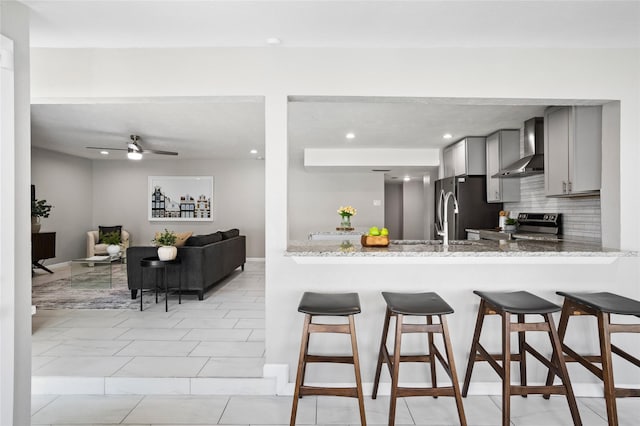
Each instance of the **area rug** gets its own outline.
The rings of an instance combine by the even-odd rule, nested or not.
[[[135,300],[131,300],[131,293],[127,286],[126,265],[113,265],[112,280],[112,287],[106,289],[103,285],[93,289],[90,282],[92,278],[89,273],[84,276],[74,276],[73,285],[69,277],[46,283],[32,285],[32,304],[39,309],[140,309],[140,292]],[[147,307],[156,302],[152,292],[146,291],[142,306]]]

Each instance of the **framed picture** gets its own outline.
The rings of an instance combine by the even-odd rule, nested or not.
[[[213,221],[213,176],[148,176],[148,221]]]

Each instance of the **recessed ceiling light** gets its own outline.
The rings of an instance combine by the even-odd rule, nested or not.
[[[270,37],[266,39],[266,43],[270,45],[277,45],[281,44],[281,40],[279,38],[275,37]]]
[[[447,133],[443,135],[443,138],[446,139],[450,139],[454,136],[451,135],[453,134]]]
[[[404,179],[405,183],[406,182],[410,181],[410,177],[409,176],[405,176]]]
[[[255,149],[253,149],[249,151],[251,152],[249,153],[253,154],[257,154],[259,152]]]
[[[346,138],[351,140],[355,138],[355,134],[351,132],[350,132],[346,134]]]
[[[100,154],[104,155],[108,155],[109,153],[108,151],[102,150],[104,151],[100,151]]]

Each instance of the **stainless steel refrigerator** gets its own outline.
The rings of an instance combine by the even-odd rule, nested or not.
[[[454,214],[453,202],[449,199],[448,214],[449,240],[461,240],[466,239],[466,229],[492,229],[498,226],[499,218],[499,213],[503,208],[503,203],[486,203],[486,176],[458,176],[435,181],[435,217],[434,223],[438,223],[438,209],[441,190],[453,192],[458,202],[458,214]],[[439,235],[437,239],[443,239]]]

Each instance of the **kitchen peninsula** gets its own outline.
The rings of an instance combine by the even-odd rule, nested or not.
[[[370,393],[380,341],[385,309],[381,291],[416,292],[436,291],[456,312],[448,318],[456,363],[459,373],[466,367],[479,301],[473,290],[513,291],[526,290],[561,305],[563,300],[555,291],[608,291],[640,300],[640,259],[636,252],[608,249],[595,245],[572,241],[453,241],[447,248],[433,241],[394,241],[387,247],[363,247],[359,244],[347,241],[290,241],[284,253],[273,264],[281,278],[272,287],[267,298],[267,361],[264,374],[278,376],[280,394],[292,393],[302,319],[296,308],[303,292],[358,292],[363,310],[356,318],[358,344],[365,393]],[[597,349],[597,336],[590,319],[577,318],[569,327],[566,343],[580,351],[593,352]],[[602,384],[580,366],[570,365],[569,372],[577,395],[593,396],[602,395]],[[502,390],[496,374],[486,365],[474,372],[469,393],[498,395]],[[352,371],[346,369],[336,376],[335,366],[314,365],[308,369],[308,383],[324,383],[329,377],[337,383],[348,383],[353,380]],[[640,386],[638,369],[619,359],[614,361],[618,385]],[[407,383],[426,383],[430,382],[428,370],[424,365],[405,364],[401,367],[400,381]],[[493,317],[486,320],[489,325],[483,330],[482,339],[489,352],[498,352],[500,345],[500,333]],[[324,353],[348,353],[347,340],[330,339],[326,336],[313,336]],[[532,359],[528,366],[529,383],[544,383],[546,372],[543,366]],[[547,356],[551,350],[545,333],[534,333],[526,340]],[[616,335],[619,346],[636,354],[640,347],[634,335]],[[424,352],[426,345],[424,339],[403,339],[403,348],[412,353]],[[379,394],[388,393],[389,377],[384,375]],[[438,382],[444,386],[449,382],[446,373],[438,369]],[[539,321],[534,315],[527,321]]]

